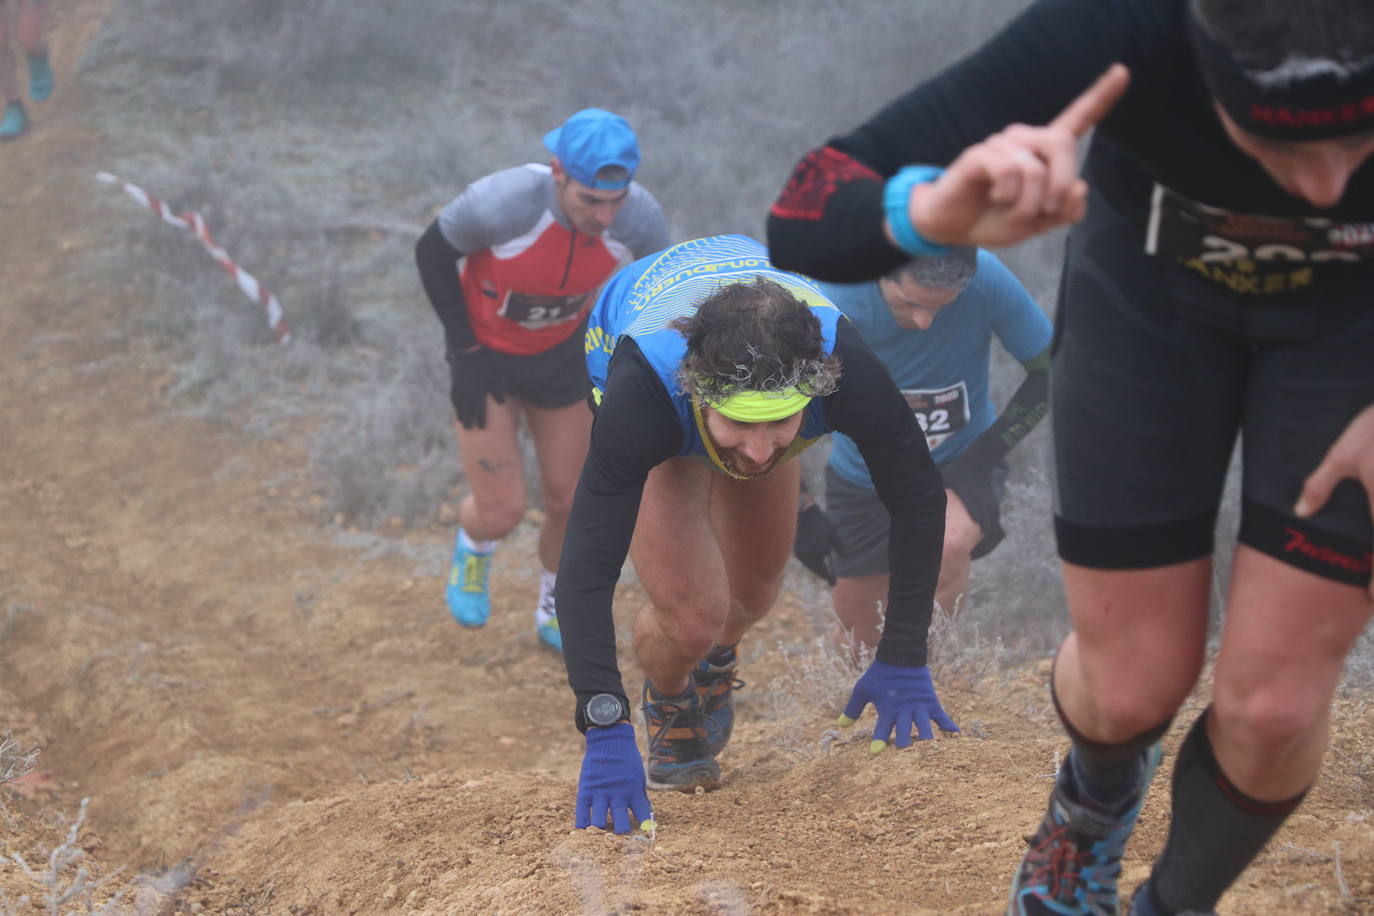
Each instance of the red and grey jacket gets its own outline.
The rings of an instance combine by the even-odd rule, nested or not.
[[[650,193],[634,182],[611,227],[597,237],[586,236],[569,222],[558,205],[551,170],[547,165],[530,164],[497,172],[475,181],[443,209],[417,247],[417,258],[427,294],[444,325],[449,350],[466,350],[478,345],[513,355],[532,355],[546,351],[576,332],[596,290],[618,266],[668,246],[667,224],[657,202]]]

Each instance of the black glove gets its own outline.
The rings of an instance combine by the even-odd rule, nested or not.
[[[812,502],[799,510],[794,547],[794,554],[803,565],[832,586],[837,583],[831,552],[833,540],[832,529],[827,517],[819,504]]]
[[[448,351],[446,357],[450,367],[451,380],[450,397],[460,423],[466,429],[483,429],[486,423],[486,398],[489,393],[498,404],[504,402],[504,393],[498,388],[490,350],[480,347],[474,350],[464,352]]]

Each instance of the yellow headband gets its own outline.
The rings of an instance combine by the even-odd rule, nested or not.
[[[751,390],[737,392],[710,406],[725,417],[738,422],[755,423],[774,421],[789,417],[805,408],[812,398],[800,392],[794,386],[780,390],[767,392]]]

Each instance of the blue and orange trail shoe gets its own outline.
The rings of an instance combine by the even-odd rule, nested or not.
[[[555,598],[551,591],[542,596],[535,613],[536,630],[542,644],[560,653],[562,652],[561,634],[556,613]]]
[[[1076,801],[1070,781],[1071,762],[1061,766],[1047,811],[1013,879],[1007,916],[1117,916],[1119,909],[1118,885],[1125,846],[1137,819],[1149,785],[1162,755],[1157,743],[1147,750],[1139,788],[1116,814],[1099,812]]]
[[[706,723],[708,750],[712,757],[719,755],[728,742],[732,731],[734,718],[734,692],[747,685],[736,677],[738,663],[735,654],[731,651],[728,662],[716,665],[708,658],[699,662],[692,672],[693,683]]]
[[[14,140],[23,134],[28,126],[28,118],[23,105],[20,101],[16,100],[8,103],[0,120],[0,141]]]
[[[27,55],[28,65],[28,84],[30,97],[35,101],[44,101],[51,95],[54,84],[54,77],[50,64],[47,51],[43,51],[36,54]]]
[[[642,699],[642,713],[648,740],[648,763],[646,777],[648,788],[671,789],[686,792],[715,789],[720,783],[720,769],[709,749],[706,731],[706,720],[701,708],[701,701],[694,687],[685,697],[661,698],[646,679]]]
[[[447,604],[451,614],[462,626],[475,628],[484,626],[489,618],[490,604],[488,589],[488,575],[492,554],[473,551],[463,546],[461,529],[456,542],[446,589]]]

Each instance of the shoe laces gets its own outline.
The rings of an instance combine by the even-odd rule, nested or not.
[[[651,754],[656,753],[659,748],[670,740],[667,736],[672,729],[680,725],[700,732],[709,740],[711,733],[719,729],[716,723],[695,709],[697,702],[695,695],[685,704],[661,699],[654,699],[651,693],[647,695],[642,708],[647,713],[649,721],[659,723],[649,736],[649,749]]]
[[[1033,866],[1029,882],[1034,885],[1044,884],[1051,898],[1062,901],[1076,898],[1081,894],[1085,899],[1098,900],[1114,896],[1116,880],[1119,875],[1121,850],[1113,835],[1116,830],[1097,838],[1082,829],[1075,829],[1071,821],[1058,825],[1032,846],[1027,857]],[[1108,845],[1106,850],[1094,850],[1099,843]],[[1091,885],[1108,889],[1102,891],[1094,890]]]
[[[486,581],[490,560],[490,555],[469,552],[464,559],[462,582],[462,590],[470,592],[481,592],[486,590]]]
[[[748,685],[737,676],[737,668],[733,664],[726,668],[719,668],[707,662],[700,663],[694,673],[694,679],[697,686],[704,687],[712,687],[722,680],[728,680],[731,692],[736,691]]]

